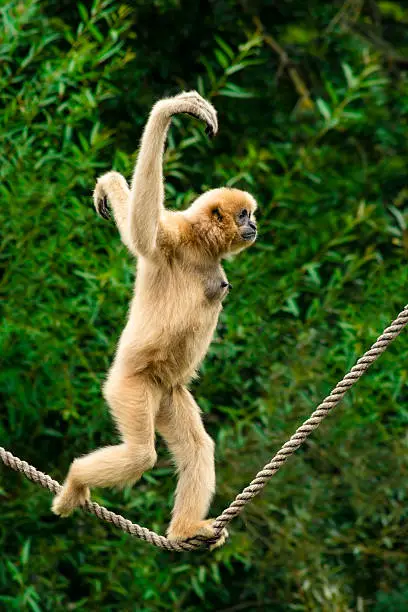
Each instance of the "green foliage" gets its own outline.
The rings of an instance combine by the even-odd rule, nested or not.
[[[226,184],[250,190],[259,200],[260,237],[256,246],[225,266],[234,289],[225,304],[218,332],[193,391],[205,413],[206,425],[217,444],[218,491],[211,513],[219,512],[276,450],[408,301],[407,68],[407,10],[402,2],[239,2],[221,0],[198,12],[196,3],[168,0],[123,4],[119,0],[9,1],[0,6],[0,187],[1,393],[0,444],[61,480],[74,456],[111,441],[115,436],[99,390],[125,319],[135,265],[120,245],[116,230],[95,217],[90,196],[96,175],[113,167],[129,176],[143,123],[154,99],[194,87],[217,105],[221,130],[216,140],[208,144],[201,125],[187,117],[175,119],[166,153],[167,198],[170,206],[181,209],[205,188]],[[9,610],[134,610],[145,612],[160,610],[403,610],[407,609],[407,512],[408,336],[404,333],[234,525],[229,543],[216,553],[168,554],[131,538],[80,513],[62,522],[49,513],[50,495],[11,471],[0,468],[0,607]],[[159,440],[159,465],[125,494],[99,490],[94,498],[141,524],[163,532],[170,514],[175,478],[170,459]]]

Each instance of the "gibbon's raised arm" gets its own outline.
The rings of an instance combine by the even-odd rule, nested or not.
[[[164,207],[164,190],[162,164],[165,140],[170,122],[169,116],[156,104],[151,113],[143,134],[137,161],[135,168],[130,192],[129,225],[129,233],[132,244],[138,253],[143,256],[149,257],[155,249],[158,226],[161,213]]]
[[[153,108],[145,128],[142,138],[138,157],[132,181],[129,204],[129,226],[128,236],[136,252],[145,257],[149,257],[154,253],[161,214],[164,209],[163,155],[165,142],[172,115],[180,113],[187,113],[200,119],[207,124],[207,132],[212,135],[216,134],[218,127],[215,109],[197,93],[193,91],[159,101]]]

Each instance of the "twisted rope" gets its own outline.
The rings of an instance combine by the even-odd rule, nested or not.
[[[401,332],[408,323],[408,304],[404,309],[371,347],[357,362],[316,409],[308,419],[303,423],[263,469],[259,471],[251,482],[233,501],[216,520],[214,527],[218,533],[234,518],[240,514],[245,506],[258,494],[286,461],[301,445],[314,430],[318,428],[321,423],[331,411],[341,400],[347,391],[352,387],[387,348],[391,343]]]
[[[120,515],[110,511],[95,502],[88,501],[80,507],[85,510],[103,520],[112,524],[119,529],[131,535],[148,542],[160,548],[177,551],[189,551],[203,546],[204,542],[198,538],[192,539],[188,541],[178,542],[171,541],[164,537],[150,530],[132,522]],[[4,464],[14,470],[22,473],[30,480],[56,494],[60,492],[62,488],[61,484],[49,476],[38,470],[31,465],[15,456],[0,446],[0,457]]]
[[[408,304],[392,323],[381,335],[368,351],[364,354],[304,423],[295,432],[270,461],[257,474],[251,482],[216,519],[214,525],[217,535],[221,534],[222,529],[241,513],[246,505],[260,492],[279,469],[317,427],[335,406],[339,403],[346,393],[360,378],[372,364],[386,349],[408,324]],[[206,546],[211,542],[202,538],[196,537],[185,541],[175,542],[148,529],[131,522],[120,515],[114,513],[94,502],[89,501],[84,504],[82,508],[127,533],[163,549],[175,551],[189,551]],[[56,494],[62,489],[61,485],[50,477],[0,447],[0,458],[5,465],[24,474],[27,478]]]

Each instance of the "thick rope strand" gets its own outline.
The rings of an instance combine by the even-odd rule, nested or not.
[[[214,526],[219,535],[223,528],[242,512],[244,508],[263,488],[285,462],[301,445],[329,413],[340,401],[348,390],[354,385],[370,366],[386,349],[408,324],[408,304],[394,321],[383,333],[374,344],[357,362],[350,371],[337,385],[313,413],[265,466],[215,521]],[[160,548],[179,552],[195,550],[207,546],[213,542],[199,537],[192,538],[187,541],[175,542],[148,529],[140,526],[94,502],[88,501],[81,508],[127,533],[152,544]],[[56,494],[62,489],[61,485],[49,476],[38,470],[26,462],[14,456],[0,446],[0,458],[4,464],[14,470],[22,473],[29,479]]]
[[[305,421],[267,464],[259,471],[251,482],[217,518],[213,526],[218,533],[234,518],[240,514],[244,508],[265,486],[287,460],[304,442],[307,438],[320,424],[344,396],[347,391],[353,386],[386,349],[390,344],[401,332],[408,323],[408,304],[392,323],[381,335],[368,351],[363,355],[316,409],[312,414],[310,418]]]

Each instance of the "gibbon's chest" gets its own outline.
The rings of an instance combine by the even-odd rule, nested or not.
[[[231,287],[222,266],[218,266],[214,269],[210,269],[203,274],[202,283],[205,299],[212,303],[217,302],[221,302],[227,295]]]

